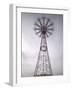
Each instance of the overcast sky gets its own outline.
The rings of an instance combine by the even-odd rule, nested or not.
[[[37,20],[37,18],[44,16],[51,19],[51,20],[54,24],[54,30],[52,35],[48,38],[47,39],[47,43],[49,54],[51,64],[53,73],[55,75],[62,75],[63,71],[63,15],[51,14],[39,14],[23,13],[23,11],[21,15],[22,31],[22,76],[33,76],[34,74],[35,67],[37,62],[37,59],[40,47],[41,38],[36,35],[33,29],[34,29],[34,24]]]

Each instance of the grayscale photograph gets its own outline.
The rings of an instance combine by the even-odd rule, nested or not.
[[[46,13],[48,14],[40,13],[28,13],[22,12],[21,15],[21,77],[31,77],[48,76],[56,76],[63,75],[63,15],[61,14],[54,14]]]

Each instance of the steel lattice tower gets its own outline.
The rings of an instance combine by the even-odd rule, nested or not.
[[[51,66],[49,57],[47,44],[46,37],[50,37],[48,36],[52,35],[52,31],[54,30],[53,27],[53,21],[52,23],[50,19],[45,17],[42,17],[37,19],[38,22],[35,22],[35,28],[34,29],[37,35],[38,34],[41,38],[41,40],[40,49],[37,62],[36,67],[34,72],[34,76],[48,76],[53,75]]]

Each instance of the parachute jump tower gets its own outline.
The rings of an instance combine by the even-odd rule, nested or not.
[[[46,38],[49,38],[50,34],[51,36],[54,29],[53,28],[53,22],[51,22],[51,20],[49,18],[45,17],[40,17],[42,18],[38,18],[37,20],[38,21],[34,23],[34,27],[35,25],[34,29],[35,33],[41,38],[40,48],[37,62],[34,73],[34,76],[49,76],[53,75],[51,65],[49,56],[48,51],[47,43]]]

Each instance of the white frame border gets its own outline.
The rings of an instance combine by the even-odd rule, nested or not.
[[[19,44],[19,40],[21,40],[21,37],[20,39],[21,35],[17,32],[20,28],[21,27],[21,23],[19,23],[19,28],[17,24],[19,15],[22,11],[27,12],[25,11],[29,12],[33,12],[34,13],[33,9],[34,10],[36,10],[35,14],[37,12],[40,13],[41,12],[42,14],[41,10],[44,12],[42,13],[47,13],[47,10],[49,14],[50,13],[54,12],[56,15],[56,13],[59,14],[63,14],[65,19],[64,18],[65,22],[64,20],[65,23],[64,30],[63,34],[64,32],[64,39],[66,40],[65,38],[67,37],[67,33],[68,25],[67,21],[70,21],[68,20],[69,18],[68,19],[69,14],[69,10],[65,8],[64,9],[50,8],[46,8],[30,7],[25,7],[22,5],[10,5],[10,12],[11,10],[10,15],[10,49],[11,47],[10,52],[10,61],[9,65],[10,65],[9,81],[10,85],[14,85],[12,86],[16,85],[29,84],[33,85],[31,84],[35,83],[33,84],[41,84],[39,83],[44,84],[57,83],[68,82],[70,79],[70,77],[68,73],[70,72],[68,72],[69,66],[68,68],[66,68],[68,64],[68,67],[69,65],[68,61],[65,65],[65,69],[67,69],[67,72],[65,72],[65,75],[61,76],[43,77],[35,77],[21,78],[20,75],[21,71],[19,70],[22,70],[18,67],[22,66],[18,63],[21,61],[17,59],[19,58],[20,60],[20,53],[17,52],[21,50],[19,48],[18,50],[18,45],[16,44]],[[65,45],[64,47],[64,51],[66,51],[65,49]],[[65,40],[64,43],[67,43]],[[65,56],[67,54],[66,52]],[[66,57],[63,58],[66,59]],[[37,11],[39,10],[39,12]],[[22,8],[24,9],[21,9]],[[27,9],[29,10],[26,10]],[[20,45],[19,46],[20,48]]]

